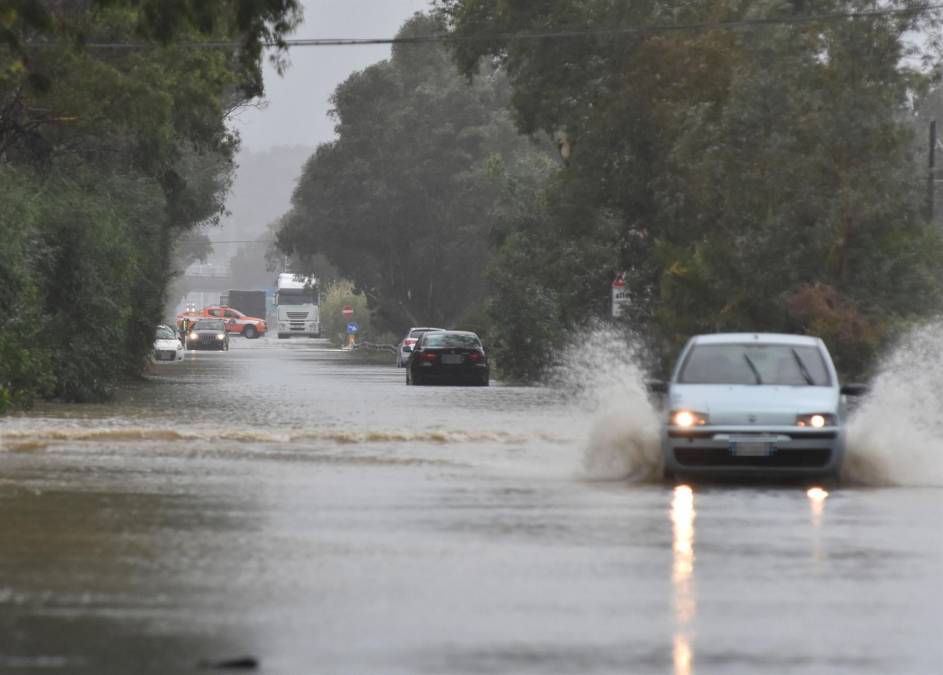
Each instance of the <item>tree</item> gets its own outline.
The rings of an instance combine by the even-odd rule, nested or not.
[[[515,132],[506,110],[508,91],[502,72],[487,68],[471,85],[460,76],[443,47],[429,44],[396,45],[391,58],[353,75],[337,88],[333,98],[338,140],[319,147],[306,165],[294,196],[292,209],[278,235],[278,244],[286,253],[323,253],[366,295],[382,326],[401,330],[410,325],[451,325],[478,305],[485,291],[484,270],[490,257],[490,237],[499,188],[488,168],[498,163],[511,172],[528,171],[528,156],[541,153]],[[400,36],[420,36],[443,31],[444,25],[434,17],[418,15],[404,25]]]
[[[614,33],[613,28],[807,17],[811,3],[785,1],[684,3],[555,0],[545,3],[446,0],[439,3],[457,37],[452,52],[462,71],[471,76],[483,58],[497,59],[508,71],[518,128],[525,133],[556,132],[566,137],[571,159],[548,186],[539,223],[523,217],[502,244],[495,274],[509,278],[529,251],[554,251],[572,261],[567,275],[555,264],[528,265],[520,281],[569,329],[605,314],[607,278],[615,270],[625,270],[634,301],[627,320],[652,340],[666,358],[692,333],[722,330],[811,331],[825,336],[845,373],[861,373],[896,326],[940,309],[940,236],[920,217],[920,181],[912,153],[910,100],[918,76],[905,64],[905,33],[922,22],[920,13],[852,19],[801,21],[736,30],[709,29]],[[835,1],[814,4],[814,12],[830,14],[871,8],[870,3]],[[586,35],[562,40],[502,36],[550,31],[586,31]],[[542,352],[561,342],[563,331],[548,331]],[[529,343],[505,355],[520,358],[536,348]]]
[[[0,0],[0,245],[0,279],[11,280],[0,300],[0,409],[11,403],[26,405],[34,396],[53,396],[68,400],[99,400],[108,396],[121,377],[141,373],[152,345],[154,326],[161,319],[174,241],[197,225],[218,219],[228,187],[237,139],[226,129],[225,118],[234,106],[261,90],[261,47],[270,40],[283,44],[282,36],[301,18],[296,0],[184,0],[170,4],[156,0],[82,0],[68,3],[31,0]],[[191,44],[209,40],[234,43],[232,48],[195,49]],[[101,49],[92,44],[133,44],[133,48]]]

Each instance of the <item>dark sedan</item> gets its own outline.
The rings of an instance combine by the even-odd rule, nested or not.
[[[204,319],[196,322],[191,328],[187,336],[187,349],[229,350],[229,340],[224,321],[219,319]]]
[[[406,369],[406,384],[421,385],[435,382],[471,384],[481,386],[489,386],[489,366],[487,356],[478,336],[474,332],[456,331],[426,332],[421,336],[410,354]]]

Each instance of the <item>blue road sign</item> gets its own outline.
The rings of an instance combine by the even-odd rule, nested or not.
[[[356,334],[359,330],[359,324],[354,321],[347,323],[347,334]]]

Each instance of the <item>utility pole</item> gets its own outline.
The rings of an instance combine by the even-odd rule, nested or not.
[[[930,121],[929,132],[928,174],[927,183],[927,200],[926,209],[928,222],[932,222],[934,218],[935,194],[935,153],[937,142],[936,120]]]

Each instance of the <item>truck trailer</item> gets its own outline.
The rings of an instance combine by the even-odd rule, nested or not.
[[[259,290],[229,290],[226,297],[226,302],[221,303],[238,310],[244,314],[253,317],[258,317],[264,319],[267,317],[267,310],[266,295],[265,291]]]

